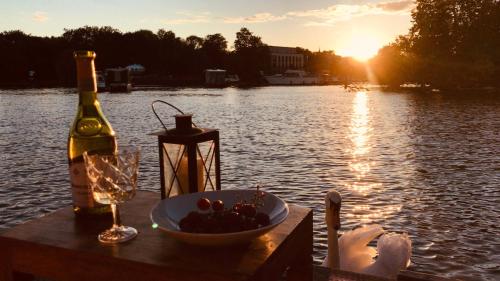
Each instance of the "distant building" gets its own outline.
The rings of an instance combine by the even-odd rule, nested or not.
[[[293,69],[302,70],[304,67],[304,59],[305,59],[303,54],[298,53],[296,48],[289,47],[269,46],[270,53],[271,57],[271,65],[273,70],[282,72],[288,69]]]
[[[131,73],[132,74],[140,74],[144,73],[146,69],[145,68],[143,65],[137,64],[131,64],[126,67]]]
[[[206,69],[205,72],[205,83],[207,86],[216,87],[221,87],[225,85],[226,81],[225,82],[226,76],[226,70],[220,69]]]
[[[105,70],[106,76],[106,86],[110,92],[129,92],[132,90],[132,86],[130,82],[130,71],[128,68],[124,68],[118,67],[120,68],[109,68]]]

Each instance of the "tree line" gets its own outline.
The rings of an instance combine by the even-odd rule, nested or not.
[[[408,83],[442,89],[472,88],[483,87],[500,87],[500,0],[416,0],[416,6],[412,12],[412,26],[407,34],[398,37],[395,41],[379,50],[378,55],[370,61],[370,65],[379,83],[395,87]]]
[[[245,83],[259,83],[262,72],[272,73],[269,49],[262,39],[246,28],[242,28],[238,31],[231,51],[227,40],[219,33],[209,34],[204,37],[192,35],[185,38],[178,37],[174,32],[161,29],[155,33],[149,30],[141,30],[124,33],[112,27],[85,26],[74,29],[65,29],[61,36],[43,37],[29,35],[17,30],[0,32],[0,52],[3,62],[0,66],[0,85],[14,86],[26,84],[29,71],[34,71],[36,80],[47,85],[71,86],[75,84],[75,68],[72,54],[74,50],[86,49],[97,51],[96,68],[101,70],[114,67],[125,66],[136,63],[144,66],[148,74],[141,78],[147,83],[167,83],[195,84],[203,82],[203,73],[204,69],[220,68],[239,75],[240,79]],[[296,49],[305,55],[306,61],[305,67],[308,71],[319,74],[326,73],[352,80],[363,80],[365,76],[362,64],[353,60],[335,55],[334,51],[322,52],[312,52],[306,49]]]
[[[249,85],[261,83],[261,73],[272,73],[269,49],[262,39],[246,28],[241,28],[236,34],[236,40],[230,45],[221,33],[209,34],[204,37],[190,36],[181,39],[174,32],[161,29],[155,33],[149,30],[141,30],[124,33],[112,27],[85,26],[77,29],[65,29],[61,36],[45,37],[33,36],[18,30],[0,32],[0,51],[2,62],[0,66],[0,85],[5,86],[25,85],[28,80],[28,71],[35,71],[35,80],[53,86],[75,86],[75,70],[72,52],[78,49],[88,49],[97,51],[96,67],[102,69],[138,63],[146,66],[147,74],[142,82],[154,84],[201,84],[203,80],[203,70],[211,68],[220,68],[239,75],[241,80]],[[407,84],[443,89],[490,87],[500,87],[500,0],[415,0],[416,5],[412,12],[412,26],[407,34],[399,36],[395,41],[380,49],[377,55],[367,63],[371,82],[396,87]],[[307,49],[297,48],[297,52],[304,54],[306,71],[316,74],[329,74],[337,77],[346,84],[367,79],[366,66],[351,58],[338,56],[332,51],[313,52]]]

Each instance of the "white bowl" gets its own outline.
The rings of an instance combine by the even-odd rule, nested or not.
[[[180,220],[186,216],[189,212],[197,210],[197,201],[201,198],[205,197],[212,201],[221,199],[226,207],[231,206],[235,203],[242,200],[251,201],[255,194],[256,190],[222,190],[220,191],[201,192],[181,195],[162,200],[152,209],[150,217],[153,223],[172,237],[183,242],[196,245],[227,245],[248,242],[266,233],[284,221],[288,215],[289,211],[288,206],[283,200],[268,192],[264,192],[263,205],[258,208],[258,212],[262,212],[268,214],[270,218],[270,225],[253,230],[242,231],[238,232],[213,234],[203,233],[190,233],[181,231],[179,225]]]

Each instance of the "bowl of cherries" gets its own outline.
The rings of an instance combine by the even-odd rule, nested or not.
[[[151,210],[151,219],[154,226],[164,231],[173,238],[190,244],[201,245],[227,245],[248,242],[266,233],[285,220],[289,212],[288,206],[284,201],[272,194],[258,190],[226,190],[203,192],[181,195],[162,200]]]

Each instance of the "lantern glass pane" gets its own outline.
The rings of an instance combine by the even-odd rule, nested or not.
[[[209,191],[216,190],[217,183],[216,180],[216,174],[215,151],[215,142],[212,140],[204,142],[198,143],[198,149],[197,153],[199,159],[200,157],[203,161],[200,163],[203,164],[203,182],[204,186],[203,191]]]
[[[164,171],[165,191],[166,197],[169,197],[181,194],[183,194],[184,187],[182,187],[183,182],[179,180],[179,169],[181,168],[181,164],[182,160],[185,156],[186,150],[184,145],[167,143],[163,143],[163,167]],[[187,186],[184,188],[189,188]]]

